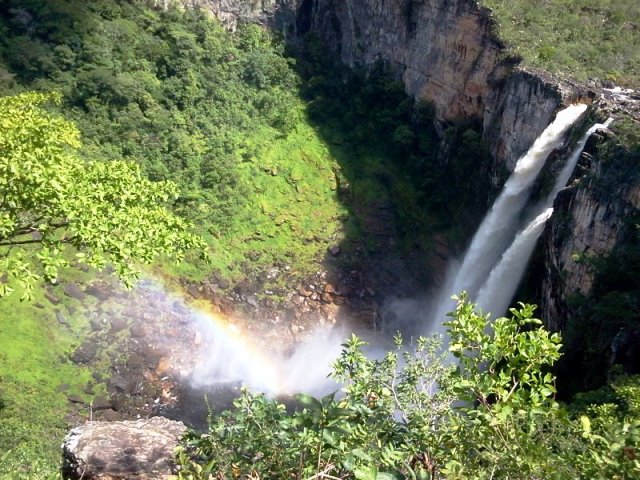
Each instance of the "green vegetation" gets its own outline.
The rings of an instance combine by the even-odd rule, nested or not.
[[[151,180],[175,182],[179,193],[172,210],[195,224],[212,248],[213,266],[206,267],[194,257],[176,272],[181,275],[204,276],[213,268],[228,278],[240,279],[250,271],[271,268],[275,259],[284,259],[302,275],[309,273],[335,233],[338,222],[331,222],[344,213],[332,190],[335,165],[319,137],[304,119],[303,104],[297,96],[298,77],[291,67],[292,61],[284,56],[282,44],[258,26],[248,24],[232,35],[199,10],[152,9],[143,2],[107,1],[88,2],[28,0],[7,2],[2,8],[0,51],[0,91],[13,92],[25,89],[62,92],[64,114],[76,122],[83,135],[83,153],[91,158],[131,160],[137,162]]]
[[[68,425],[64,418],[68,411],[67,394],[84,396],[82,389],[90,377],[91,372],[86,368],[72,364],[65,358],[77,344],[77,339],[86,329],[85,321],[79,314],[73,315],[62,309],[68,328],[64,328],[57,322],[53,305],[43,297],[44,289],[35,289],[33,302],[20,302],[17,295],[6,297],[1,300],[2,324],[0,331],[0,401],[2,405],[0,411],[0,479],[25,479],[40,480],[58,477],[58,466],[60,462],[60,442],[68,430]],[[69,388],[63,392],[59,387],[65,383]]]
[[[568,76],[584,81],[590,78],[612,81],[619,85],[632,86],[640,84],[640,4],[635,0],[604,0],[596,2],[589,0],[548,0],[537,2],[522,0],[482,0],[482,4],[492,9],[498,24],[499,35],[509,44],[509,52],[522,57],[527,65],[541,68],[557,74]]]
[[[318,399],[305,395],[298,395],[299,409],[289,413],[283,404],[245,391],[235,404],[235,409],[214,418],[207,435],[190,435],[178,457],[183,467],[179,478],[238,478],[331,478],[367,480],[411,479],[485,479],[494,478],[525,479],[540,478],[631,479],[640,474],[638,451],[640,447],[640,379],[626,377],[617,381],[607,403],[591,406],[588,398],[582,398],[582,408],[570,413],[554,401],[555,380],[549,369],[559,357],[560,338],[540,328],[541,321],[532,318],[533,308],[527,304],[511,310],[511,318],[500,318],[491,325],[462,298],[448,327],[451,338],[450,354],[457,360],[440,354],[436,339],[420,339],[412,349],[403,348],[401,338],[396,338],[397,350],[376,361],[366,358],[361,349],[364,343],[355,337],[344,344],[344,349],[334,366],[333,377],[343,383],[342,396],[337,399],[334,394]]]
[[[105,162],[88,162],[80,160],[73,150],[79,147],[79,133],[74,125],[43,110],[41,104],[54,97],[32,93],[0,98],[0,169],[3,173],[0,182],[0,263],[7,278],[0,286],[0,297],[12,293],[17,286],[22,293],[22,299],[30,298],[37,279],[56,280],[59,267],[69,265],[65,255],[67,246],[74,247],[76,259],[101,269],[108,261],[127,284],[136,276],[133,261],[150,262],[157,254],[165,254],[179,260],[188,249],[204,247],[202,240],[187,231],[189,225],[162,206],[175,195],[175,186],[168,182],[152,182],[142,177],[137,165],[120,161]],[[34,262],[41,267],[42,275],[33,266]]]
[[[78,394],[89,373],[67,362],[71,347],[82,339],[87,321],[78,310],[73,318],[74,331],[58,323],[48,300],[43,299],[40,279],[87,280],[80,270],[68,270],[66,266],[113,264],[126,279],[137,261],[148,261],[155,253],[166,253],[160,268],[182,276],[205,277],[213,268],[234,280],[277,264],[290,266],[290,274],[303,276],[314,270],[346,213],[335,194],[337,165],[323,141],[306,120],[297,91],[298,78],[278,41],[257,26],[247,26],[233,36],[198,11],[157,11],[140,2],[79,2],[63,1],[4,2],[0,8],[0,93],[7,95],[2,101],[0,144],[2,175],[0,186],[12,202],[2,204],[2,241],[19,245],[0,247],[9,274],[0,283],[5,294],[12,290],[31,295],[33,304],[18,303],[20,294],[2,297],[0,315],[6,321],[0,333],[3,350],[0,366],[0,478],[40,478],[55,476],[69,405],[58,385],[71,384],[67,393]],[[195,253],[178,267],[172,265],[185,246],[199,244],[194,236],[176,235],[190,222],[210,245],[212,265],[206,264]],[[72,310],[74,301],[59,293],[62,313]],[[147,242],[156,233],[162,233],[159,245]],[[167,201],[180,220],[161,208]]]
[[[367,231],[368,210],[392,205],[396,230],[406,249],[429,246],[435,232],[446,234],[454,247],[468,238],[496,192],[475,179],[495,177],[479,124],[443,124],[444,138],[436,132],[432,106],[413,103],[380,66],[368,72],[351,72],[331,64],[314,38],[308,38],[299,65],[286,57],[282,41],[255,25],[244,25],[233,35],[198,10],[158,10],[141,1],[9,0],[0,6],[0,94],[0,193],[0,253],[7,276],[0,281],[2,294],[24,290],[42,309],[10,295],[0,300],[0,315],[7,322],[0,330],[0,478],[55,478],[59,443],[66,427],[67,400],[57,386],[70,382],[69,393],[79,394],[90,373],[64,360],[86,328],[81,317],[69,314],[70,327],[60,326],[42,290],[33,287],[42,278],[52,280],[69,264],[113,265],[125,281],[133,273],[131,260],[147,261],[164,252],[159,269],[179,276],[204,277],[213,269],[232,281],[255,276],[274,265],[290,267],[289,278],[312,273],[330,243],[340,242],[345,254]],[[451,325],[452,351],[461,368],[450,368],[433,340],[420,340],[410,356],[401,345],[379,362],[364,358],[358,338],[348,342],[333,375],[345,385],[344,398],[299,396],[303,408],[291,414],[279,403],[245,392],[235,410],[215,419],[207,436],[192,435],[180,456],[185,468],[181,476],[208,478],[208,471],[265,478],[550,478],[631,478],[638,473],[638,378],[616,377],[609,388],[579,400],[585,405],[569,412],[554,402],[555,381],[549,370],[559,357],[559,339],[539,329],[528,305],[492,326],[493,339],[485,330],[485,321],[462,302]],[[566,2],[548,1],[541,7],[487,0],[501,20],[501,31],[528,63],[580,78],[595,76],[629,84],[638,81],[637,5],[606,2],[596,8],[578,1],[568,15]],[[588,324],[601,325],[603,316],[615,312],[616,326],[627,325],[638,310],[635,279],[610,294],[611,281],[603,282],[592,310],[584,309]],[[192,222],[209,247],[212,266],[191,255],[179,268],[168,264],[188,247],[202,246],[198,238],[183,231]],[[603,280],[622,270],[624,280],[637,278],[637,249],[602,267]],[[64,299],[60,307],[71,313],[73,300]]]
[[[417,245],[428,248],[435,233],[443,233],[459,247],[469,238],[497,191],[489,182],[477,182],[467,174],[472,169],[481,178],[490,178],[491,158],[486,144],[481,140],[481,126],[464,122],[444,125],[444,138],[440,137],[434,125],[435,111],[432,105],[421,102],[417,104],[405,95],[402,83],[391,78],[382,65],[377,65],[369,71],[353,71],[334,64],[315,37],[311,36],[306,40],[298,67],[303,80],[302,94],[308,103],[308,114],[330,146],[342,169],[349,191],[347,201],[353,201],[356,216],[364,216],[356,210],[362,205],[389,204],[394,206],[396,230],[406,249]]]

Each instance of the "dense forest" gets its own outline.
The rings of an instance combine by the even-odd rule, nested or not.
[[[61,295],[60,279],[85,283],[107,264],[127,283],[149,269],[138,264],[154,262],[153,270],[169,282],[217,277],[226,285],[263,278],[274,265],[290,270],[289,276],[270,279],[264,296],[277,305],[293,282],[313,273],[327,255],[327,246],[341,244],[343,268],[349,270],[381,250],[367,234],[362,205],[392,204],[398,254],[432,247],[436,235],[444,236],[454,250],[461,250],[498,191],[475,177],[506,178],[506,171],[495,171],[478,123],[461,121],[435,125],[433,105],[410,99],[381,63],[366,71],[352,71],[335,63],[312,34],[291,49],[282,37],[257,25],[243,24],[233,33],[199,9],[157,8],[144,1],[11,0],[0,5],[0,151],[8,166],[25,158],[17,143],[36,159],[60,159],[54,183],[44,169],[35,186],[55,184],[12,218],[1,209],[0,250],[12,230],[29,243],[18,263],[15,248],[0,251],[7,276],[0,283],[0,316],[7,319],[0,340],[0,478],[58,478],[59,443],[68,426],[64,418],[68,393],[78,396],[94,372],[66,360],[87,328],[79,302]],[[617,370],[602,372],[600,390],[578,394],[569,405],[556,402],[556,373],[579,361],[596,369],[604,350],[596,330],[634,323],[638,305],[636,236],[622,250],[602,259],[587,259],[598,272],[594,299],[575,298],[589,327],[568,326],[568,348],[561,349],[562,338],[540,328],[532,306],[522,305],[487,330],[486,321],[463,297],[450,324],[451,350],[461,368],[453,369],[433,339],[421,339],[405,348],[397,336],[397,350],[378,361],[365,358],[359,338],[348,339],[331,375],[343,385],[344,396],[297,396],[298,410],[245,390],[232,411],[213,417],[207,434],[190,432],[177,455],[183,478],[350,478],[362,479],[485,478],[635,478],[640,473],[640,390],[638,379]],[[607,5],[589,15],[556,15],[555,37],[544,33],[551,26],[537,20],[540,10],[520,3],[505,13],[504,2],[486,2],[496,9],[501,34],[528,63],[582,80],[606,70],[605,80],[631,85],[637,83],[638,51],[628,37],[640,14],[635,2]],[[47,231],[33,205],[55,203],[71,191],[73,201],[52,212]],[[88,230],[59,230],[58,217],[87,218]],[[638,150],[620,145],[602,154],[637,162]],[[582,25],[603,22],[599,41],[587,42]],[[60,295],[70,317],[62,322],[50,292]],[[521,28],[546,39],[534,44],[521,40]],[[20,173],[28,180],[35,170],[28,161]],[[571,360],[556,371],[562,351]],[[76,378],[66,395],[59,388]],[[0,188],[10,192],[4,176]],[[101,242],[113,234],[119,241]],[[564,2],[546,2],[556,9]]]

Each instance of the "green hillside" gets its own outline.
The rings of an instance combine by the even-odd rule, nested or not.
[[[626,86],[640,85],[640,3],[636,0],[543,0],[539,1],[519,0],[482,0],[482,4],[493,10],[500,35],[509,45],[509,52],[523,57],[525,64],[575,78],[582,81],[595,78]]]

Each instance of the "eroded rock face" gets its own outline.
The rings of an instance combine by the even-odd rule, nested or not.
[[[589,263],[588,258],[598,258],[611,252],[631,234],[635,224],[626,221],[637,216],[640,211],[640,181],[634,171],[635,165],[605,165],[595,151],[595,142],[604,141],[600,135],[595,135],[586,148],[594,154],[586,156],[579,164],[572,186],[561,192],[554,205],[555,211],[552,221],[543,238],[545,259],[545,274],[542,280],[542,317],[548,322],[548,327],[555,331],[563,331],[570,316],[579,318],[578,313],[569,311],[568,300],[575,294],[589,295],[592,289],[595,271]]]
[[[307,0],[302,3],[301,12],[310,11],[310,28],[322,35],[329,48],[334,48],[343,62],[351,67],[372,65],[378,61],[384,61],[404,83],[408,94],[435,102],[439,117],[446,119],[483,118],[485,101],[492,89],[487,80],[498,63],[503,44],[491,33],[491,19],[488,11],[470,0],[445,1],[441,0],[401,0],[392,2],[381,0]]]
[[[168,479],[175,471],[175,465],[173,461],[173,452],[186,428],[184,424],[161,417],[133,421],[111,422],[88,422],[82,426],[73,429],[65,438],[63,445],[63,475],[65,479],[75,480],[79,479],[88,480],[122,480],[126,479],[145,480],[155,480]]]
[[[181,0],[187,8],[199,7],[208,11],[221,20],[224,25],[234,31],[238,23],[244,21],[263,24],[275,29],[291,31],[296,23],[296,13],[299,0]]]

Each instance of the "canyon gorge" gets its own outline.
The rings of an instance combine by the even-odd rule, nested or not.
[[[184,2],[186,6],[206,8],[232,28],[239,21],[258,21],[285,34],[294,42],[300,35],[313,32],[340,61],[352,68],[366,68],[382,62],[395,77],[401,80],[408,95],[430,102],[435,106],[437,125],[462,119],[481,122],[483,137],[490,147],[494,164],[489,170],[496,173],[502,168],[510,171],[563,105],[582,102],[591,105],[592,117],[605,119],[610,116],[637,122],[640,99],[634,91],[624,94],[600,84],[578,83],[523,66],[518,58],[509,55],[502,40],[498,37],[496,20],[488,9],[473,0],[404,0],[396,2],[381,0],[316,0],[243,2],[221,1]],[[639,208],[640,182],[629,165],[601,158],[595,149],[599,143],[616,142],[615,138],[594,135],[579,161],[577,169],[554,203],[554,213],[547,224],[534,256],[537,263],[536,274],[527,276],[529,300],[540,305],[540,316],[551,330],[564,332],[569,318],[580,315],[569,305],[576,293],[589,297],[596,272],[584,259],[603,257],[621,248],[636,228],[626,220],[636,217]],[[548,175],[561,170],[556,153],[545,167]],[[505,180],[495,175],[477,180],[494,185]],[[611,188],[598,188],[603,182]]]
[[[51,50],[61,71],[52,74],[25,53],[25,64],[0,57],[20,75],[0,66],[0,86],[13,93],[41,87],[35,65],[67,96],[61,110],[88,131],[85,152],[108,159],[143,157],[143,170],[153,180],[175,180],[186,199],[172,206],[204,232],[214,266],[189,257],[183,269],[154,264],[132,290],[123,289],[116,278],[73,260],[78,273],[43,286],[33,305],[17,307],[9,325],[17,326],[20,316],[45,317],[66,334],[54,361],[84,373],[71,382],[34,375],[35,383],[48,384],[66,407],[65,428],[90,420],[64,439],[64,470],[68,478],[133,478],[147,458],[156,478],[165,478],[176,465],[165,457],[186,430],[182,422],[203,432],[213,412],[229,407],[245,386],[286,402],[300,390],[321,397],[337,389],[329,370],[351,330],[368,341],[370,358],[382,358],[397,330],[412,342],[417,335],[447,332],[442,322],[455,305],[450,296],[464,289],[482,312],[498,318],[517,301],[539,305],[535,313],[549,331],[563,335],[563,359],[555,366],[558,400],[608,384],[614,364],[627,374],[640,374],[640,323],[636,308],[640,213],[637,133],[640,122],[640,92],[603,79],[583,80],[531,66],[500,35],[500,20],[479,0],[153,0],[144,5],[154,12],[204,11],[230,32],[244,32],[229,51],[217,44],[223,29],[192,17],[193,32],[172,28],[169,19],[140,21],[172,47],[153,47],[153,40],[140,41],[154,61],[122,55],[125,60],[84,65],[65,43]],[[134,25],[109,5],[101,12],[107,33],[124,44]],[[26,9],[9,9],[6,31],[33,33],[38,22]],[[143,449],[119,458],[133,444],[150,444],[160,438],[162,454]],[[113,52],[93,39],[77,50],[89,57],[101,50]],[[259,35],[267,29],[283,42],[276,47]],[[143,67],[132,74],[115,71],[128,63]],[[238,92],[208,86],[229,81]],[[59,31],[42,43],[54,45],[62,36]],[[7,52],[27,50],[18,39]],[[199,102],[208,105],[196,114],[188,109]],[[374,121],[365,111],[375,105]],[[254,90],[237,88],[236,79]],[[117,470],[129,461],[133,470]],[[108,438],[121,435],[122,445]],[[149,438],[137,436],[149,427]]]

